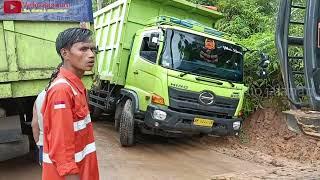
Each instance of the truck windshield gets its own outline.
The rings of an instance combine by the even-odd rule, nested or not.
[[[162,55],[161,65],[165,67],[191,74],[235,82],[242,82],[243,78],[243,52],[241,47],[228,43],[212,39],[206,37],[185,32],[171,29],[167,29],[165,37],[165,43]]]

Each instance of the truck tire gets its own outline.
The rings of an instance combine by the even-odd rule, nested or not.
[[[116,106],[115,114],[113,115],[115,115],[114,118],[114,127],[117,132],[119,131],[120,125],[120,120],[124,105],[124,104],[126,101],[127,100],[123,100],[119,102]]]
[[[117,132],[119,131],[120,125],[120,120],[117,118],[115,118],[114,123],[114,127]]]
[[[134,124],[134,116],[132,104],[132,100],[131,99],[127,99],[121,113],[120,118],[120,128],[119,126],[120,141],[121,145],[125,147],[133,146],[135,143]]]

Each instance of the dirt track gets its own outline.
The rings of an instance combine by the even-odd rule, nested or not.
[[[183,139],[169,140],[165,138],[153,137],[140,137],[136,146],[129,148],[120,148],[118,141],[118,134],[114,131],[112,125],[100,122],[96,124],[96,140],[98,145],[101,179],[149,179],[163,179],[167,180],[186,179],[210,179],[211,176],[225,173],[245,171],[249,169],[264,169],[265,167],[259,165],[234,158],[212,151],[195,140]]]
[[[123,148],[119,146],[118,139],[118,134],[113,130],[112,123],[103,121],[95,123],[95,132],[100,170],[100,175],[102,180],[106,180],[144,179],[164,179],[168,180],[185,179],[209,179],[213,175],[228,173],[232,172],[237,173],[250,169],[253,170],[263,169],[266,167],[257,164],[237,159],[212,151],[195,140],[182,139],[176,140],[169,140],[165,138],[153,137],[139,137],[136,147],[128,148]],[[31,162],[31,156],[0,163],[0,180],[6,180],[10,179],[19,180],[29,180],[40,179],[41,170],[36,164]]]
[[[239,138],[217,138],[211,137],[197,138],[171,139],[149,136],[138,136],[137,146],[129,148],[121,148],[118,142],[118,134],[114,129],[111,122],[99,121],[94,124],[101,180],[124,180],[128,179],[167,180],[185,179],[189,180],[216,179],[222,180],[245,179],[320,179],[320,163],[317,156],[313,156],[306,159],[313,160],[313,164],[291,156],[294,152],[298,153],[304,149],[297,149],[285,150],[286,154],[276,152],[285,152],[274,148],[279,140],[279,145],[286,144],[300,144],[306,146],[309,139],[305,138],[301,141],[294,138],[285,141],[281,141],[282,134],[271,134],[264,138],[261,135],[265,136],[265,131],[261,134],[258,133],[258,128],[251,126],[247,132],[251,143],[241,144]],[[0,164],[0,180],[14,179],[15,180],[29,180],[40,179],[41,175],[41,168],[36,164],[31,162],[31,155],[1,163]],[[258,119],[277,119],[278,116],[273,116],[269,118],[258,113],[260,118],[252,117],[251,119],[261,120]],[[316,145],[311,144],[308,153],[313,154],[318,150]],[[270,124],[268,120],[257,123],[260,124]],[[255,125],[257,122],[248,120],[251,125]],[[281,139],[274,140],[270,137],[275,137]],[[290,155],[287,160],[284,155]],[[266,125],[265,128],[271,128]],[[280,129],[281,132],[286,129]],[[257,141],[253,139],[261,139]]]

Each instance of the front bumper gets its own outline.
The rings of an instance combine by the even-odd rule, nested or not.
[[[234,130],[233,125],[234,122],[242,122],[241,118],[226,119],[222,118],[213,117],[196,115],[197,114],[191,114],[174,111],[165,107],[160,107],[153,105],[149,105],[146,112],[144,120],[144,125],[154,130],[160,130],[164,131],[168,133],[193,134],[210,134],[214,135],[221,136],[235,135],[240,129]],[[201,118],[214,120],[214,123],[212,127],[198,126],[193,124],[194,118]],[[166,112],[167,116],[166,116],[165,120],[160,120],[154,119],[153,114],[154,110],[160,110]]]

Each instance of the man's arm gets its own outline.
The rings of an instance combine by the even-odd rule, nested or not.
[[[46,107],[45,114],[45,118],[47,125],[48,129],[47,130],[48,134],[46,134],[49,146],[49,156],[51,160],[56,168],[60,176],[64,176],[78,174],[79,170],[76,164],[75,159],[75,137],[73,116],[72,107],[73,106],[72,91],[69,86],[63,85],[57,85],[56,87],[52,88],[52,92],[48,92],[48,101]]]
[[[33,115],[31,125],[32,127],[33,137],[36,143],[39,141],[40,130],[38,122],[37,112],[36,107],[36,103],[34,103],[33,110]]]

